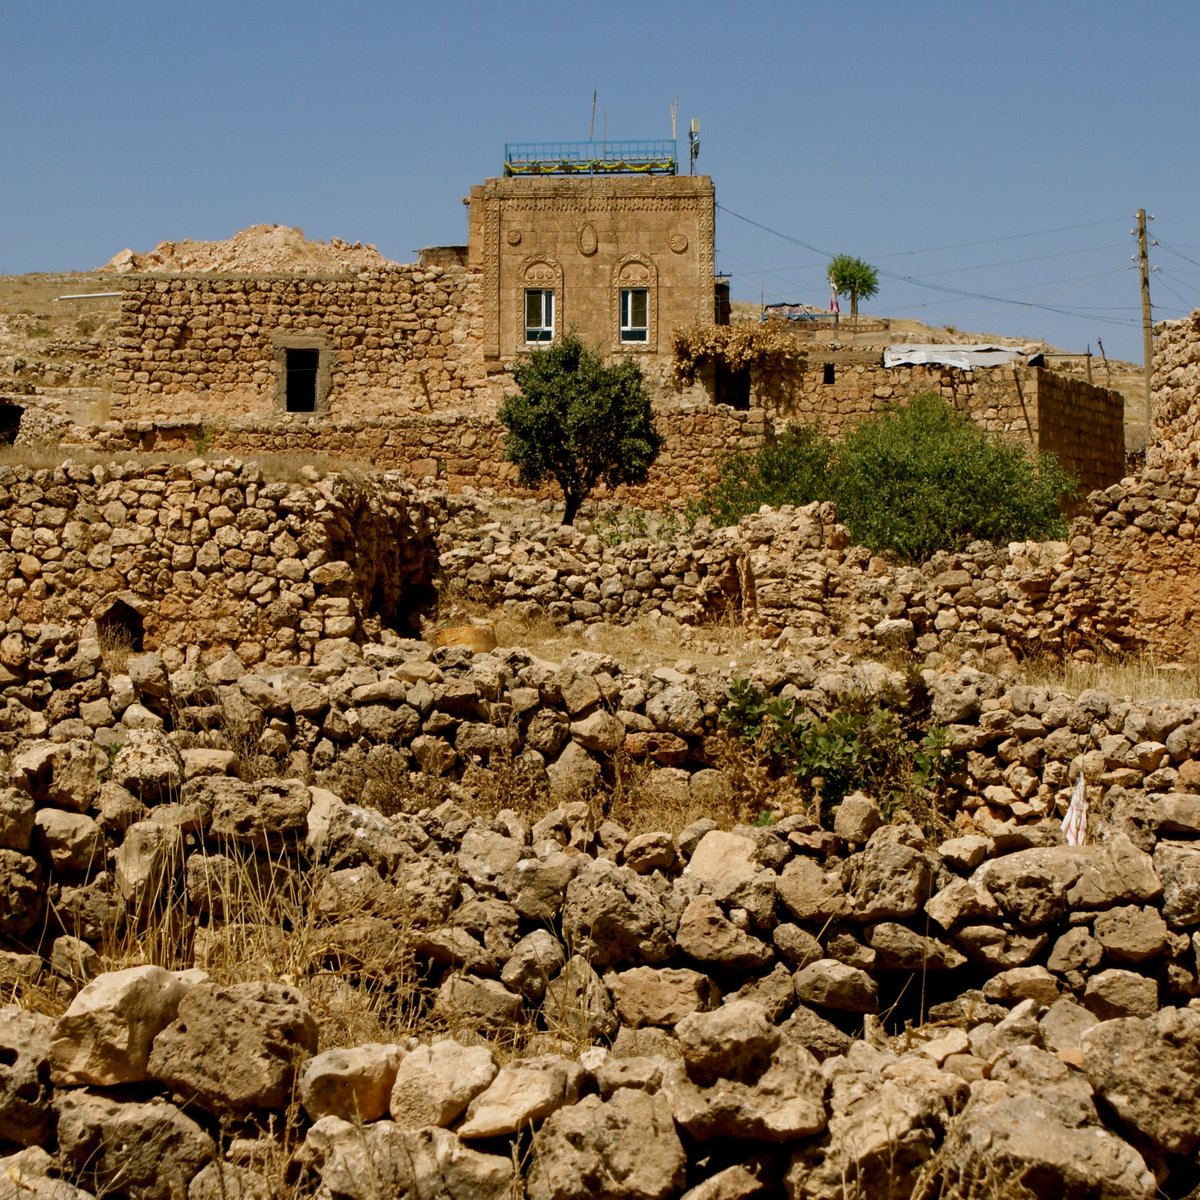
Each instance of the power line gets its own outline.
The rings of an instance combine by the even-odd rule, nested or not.
[[[1062,315],[1077,317],[1079,313],[1066,308],[1031,301],[1019,300],[933,283],[914,276],[899,274],[876,268],[881,277],[958,297],[1052,312]],[[823,256],[834,257],[833,252],[772,228],[718,204],[717,209],[763,231]],[[1117,324],[1125,324],[1112,318],[1094,317],[1090,319]]]

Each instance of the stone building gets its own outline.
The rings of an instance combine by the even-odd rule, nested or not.
[[[710,177],[675,175],[674,143],[563,143],[506,147],[506,175],[470,189],[468,266],[479,276],[484,362],[500,363],[574,328],[586,343],[613,354],[636,353],[648,377],[661,381],[669,368],[674,329],[715,320],[714,226],[716,197]]]

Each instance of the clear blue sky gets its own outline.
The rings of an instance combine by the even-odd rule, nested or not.
[[[831,253],[855,253],[881,269],[881,292],[863,311],[1016,336],[1043,337],[1071,351],[1102,341],[1109,356],[1142,359],[1133,216],[1139,206],[1152,212],[1155,319],[1180,316],[1200,304],[1200,171],[1195,116],[1200,7],[1195,0],[1021,0],[740,4],[654,0],[528,5],[290,0],[209,0],[205,3],[49,0],[8,5],[0,89],[0,274],[94,268],[125,247],[146,251],[163,239],[222,239],[255,222],[299,225],[310,238],[374,242],[388,257],[411,262],[419,246],[466,241],[464,197],[471,185],[500,172],[504,142],[587,137],[593,89],[598,92],[596,136],[669,137],[669,103],[678,96],[681,134],[692,116],[702,120],[700,170],[714,178],[718,198],[717,267],[733,277],[734,298],[828,303],[824,266]]]

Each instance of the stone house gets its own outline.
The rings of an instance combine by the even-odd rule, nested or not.
[[[292,412],[338,421],[377,419],[412,413],[492,412],[508,387],[512,359],[571,329],[604,352],[637,354],[650,381],[663,381],[670,367],[672,332],[678,326],[714,320],[714,191],[711,178],[675,175],[674,142],[557,144],[527,148],[552,158],[519,157],[508,147],[505,177],[487,180],[468,196],[468,246],[430,248],[418,264],[342,275],[139,275],[130,277],[110,358],[114,418],[126,420],[268,419]]]
[[[470,189],[468,263],[479,279],[484,363],[498,364],[574,328],[589,345],[612,354],[635,353],[649,378],[662,381],[669,369],[675,328],[716,320],[714,257],[715,192],[710,177],[675,175],[674,143],[579,143],[506,147],[506,175]]]

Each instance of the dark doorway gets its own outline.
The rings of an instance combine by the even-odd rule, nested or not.
[[[834,363],[826,362],[823,366],[823,385],[833,385],[836,381],[836,371]]]
[[[734,409],[745,410],[750,408],[750,373],[748,368],[733,370],[723,362],[717,361],[714,380],[714,399],[716,403],[727,405]]]
[[[287,348],[285,352],[286,360],[286,386],[285,407],[288,412],[314,412],[316,408],[318,367],[320,351],[316,349]]]
[[[0,403],[0,444],[7,445],[14,444],[19,430],[21,419],[25,411],[23,406],[9,403]]]

